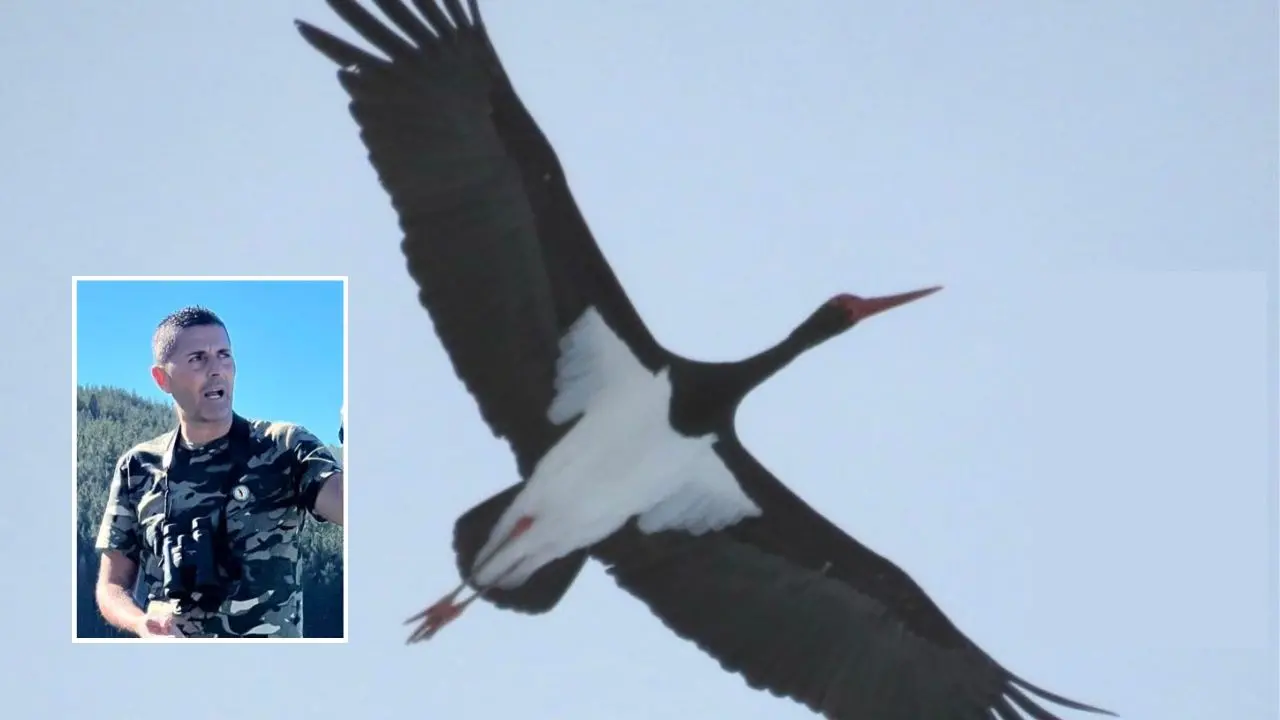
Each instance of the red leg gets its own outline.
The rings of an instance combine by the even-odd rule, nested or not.
[[[508,535],[506,542],[509,542],[524,534],[532,526],[534,519],[530,516],[526,515],[518,518],[513,528]]]
[[[421,619],[421,623],[410,636],[406,642],[411,643],[429,639],[444,626],[459,616],[471,602],[484,595],[485,588],[461,603],[455,602],[456,597],[470,582],[466,582],[440,600],[408,619],[406,624]],[[533,518],[529,516],[520,516],[508,534],[495,548],[490,558],[509,543],[525,533],[533,525]]]
[[[406,621],[411,622],[418,619],[422,621],[406,642],[411,643],[429,639],[444,626],[459,616],[468,604],[479,596],[474,596],[461,603],[453,602],[461,588],[451,593]]]

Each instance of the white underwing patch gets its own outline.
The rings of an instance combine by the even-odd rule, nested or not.
[[[696,535],[721,528],[762,511],[742,490],[714,450],[715,434],[687,438],[672,429],[668,420],[672,388],[666,367],[655,374],[647,370],[595,309],[590,307],[566,332],[560,344],[554,399],[547,411],[548,420],[561,425],[581,416],[579,422],[539,461],[524,488],[498,522],[489,541],[477,557],[484,558],[521,516],[529,515],[535,522],[525,534],[498,553],[475,577],[480,586],[500,579],[498,587],[514,587],[524,582],[537,568],[574,550],[602,540],[635,516],[642,532],[682,530]]]

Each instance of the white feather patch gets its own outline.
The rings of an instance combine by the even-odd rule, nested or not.
[[[621,528],[633,516],[643,531],[682,530],[697,534],[719,529],[762,511],[744,492],[712,448],[717,436],[686,437],[671,429],[669,418],[672,389],[667,368],[652,374],[640,363],[594,308],[590,308],[569,328],[561,342],[555,398],[546,415],[552,422],[565,423],[580,415],[582,419],[539,462],[525,486],[501,518],[477,559],[486,560],[492,547],[509,532],[521,516],[533,517],[532,527],[517,540],[504,548],[475,575],[477,584],[511,588],[522,583],[540,567],[575,550],[596,543]]]
[[[639,516],[637,522],[638,529],[649,534],[670,530],[681,530],[697,535],[724,529],[747,517],[760,515],[761,510],[744,491],[711,447],[714,437],[698,438],[706,441],[692,456],[682,470],[683,477],[676,489]]]
[[[626,344],[614,333],[594,307],[589,307],[568,329],[561,340],[555,383],[556,396],[547,411],[548,419],[559,426],[586,412],[595,398],[601,397],[607,391],[633,385],[644,378],[654,376],[637,359]]]

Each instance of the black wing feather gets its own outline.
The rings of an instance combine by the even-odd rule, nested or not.
[[[531,202],[537,210],[538,231],[557,274],[568,285],[577,288],[579,295],[570,301],[570,313],[575,320],[588,305],[594,305],[608,323],[629,346],[643,365],[655,372],[673,361],[674,355],[657,341],[641,317],[595,240],[573,196],[561,164],[553,148],[516,93],[486,30],[475,0],[468,0],[475,25],[468,38],[473,39],[490,72],[493,122],[512,155],[520,165]],[[446,5],[456,5],[458,0],[445,0]]]
[[[554,393],[555,366],[561,333],[592,304],[651,370],[668,363],[670,356],[649,333],[599,250],[570,193],[556,154],[513,90],[488,37],[474,1],[468,18],[458,0],[443,0],[444,11],[431,0],[413,0],[421,18],[399,0],[372,0],[407,38],[400,36],[353,0],[327,0],[331,8],[363,38],[387,56],[381,59],[305,22],[296,23],[304,39],[336,64],[371,162],[398,215],[408,271],[461,380],[476,399],[485,422],[511,444],[523,477],[566,429],[553,426],[544,417]]]
[[[730,435],[717,444],[717,451],[764,512],[724,531],[698,536],[676,531],[645,535],[631,525],[593,550],[620,587],[642,601],[674,633],[696,644],[725,668],[742,676],[749,686],[797,701],[833,720],[876,718],[963,720],[990,718],[1020,720],[1014,705],[1036,720],[1061,720],[1029,697],[1027,691],[1065,707],[1108,715],[1114,714],[1049,693],[1010,674],[960,632],[906,572],[848,536],[795,496]]]

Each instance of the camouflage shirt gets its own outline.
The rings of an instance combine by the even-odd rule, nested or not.
[[[302,637],[303,609],[297,537],[307,514],[324,523],[314,510],[314,502],[325,481],[343,468],[327,447],[305,428],[292,424],[238,418],[231,433],[198,448],[186,448],[176,429],[133,447],[118,460],[95,547],[100,551],[116,549],[137,564],[147,600],[164,602],[161,533],[167,513],[191,515],[213,511],[225,520],[223,548],[240,566],[239,580],[215,612],[193,607],[174,618],[177,629],[186,637]],[[232,437],[242,437],[240,453],[233,453]]]

